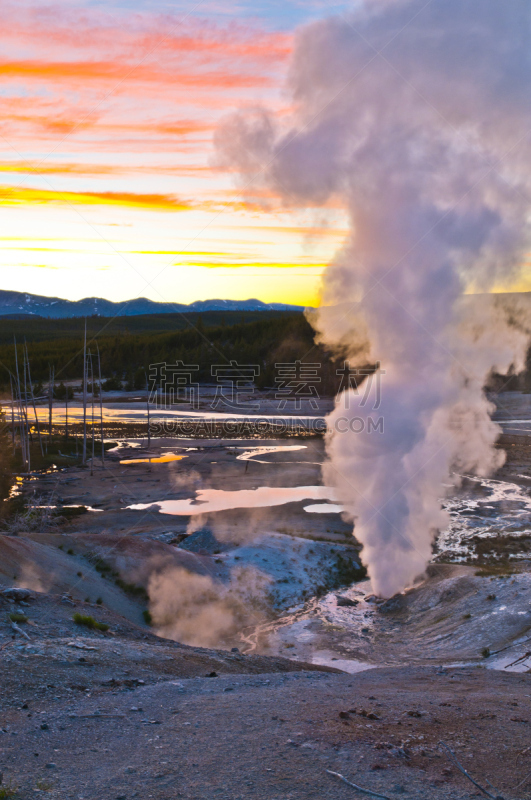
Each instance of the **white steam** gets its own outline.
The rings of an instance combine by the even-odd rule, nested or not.
[[[265,619],[265,595],[269,578],[250,567],[242,567],[232,570],[230,584],[214,580],[211,576],[194,574],[181,567],[170,567],[162,572],[154,572],[149,580],[148,591],[150,599],[149,609],[158,635],[190,645],[209,647],[224,645],[233,640],[241,629],[248,625],[256,625]]]
[[[349,356],[352,365],[381,362],[381,407],[374,409],[375,388],[364,405],[363,394],[344,393],[329,420],[327,479],[353,518],[375,591],[386,598],[401,590],[422,573],[430,556],[434,532],[448,523],[439,501],[456,468],[487,475],[500,465],[503,455],[493,447],[499,432],[482,389],[489,371],[521,368],[528,337],[516,318],[490,299],[461,297],[465,291],[485,292],[517,283],[529,241],[529,206],[531,183],[531,104],[531,12],[528,0],[381,0],[371,0],[347,16],[330,18],[307,26],[298,35],[289,78],[292,117],[278,121],[263,109],[231,116],[216,134],[219,161],[240,171],[245,181],[263,183],[293,206],[322,206],[339,197],[350,214],[350,237],[325,273],[322,290],[323,307],[315,321],[319,339]],[[384,433],[367,431],[368,418],[384,417]],[[363,433],[350,432],[342,418],[364,420]]]

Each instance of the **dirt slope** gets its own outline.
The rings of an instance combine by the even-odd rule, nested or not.
[[[372,670],[355,676],[312,672],[248,674],[227,674],[224,664],[219,663],[220,677],[173,679],[148,683],[108,683],[108,670],[99,670],[100,684],[84,692],[81,686],[66,689],[58,675],[35,689],[17,669],[19,683],[11,688],[9,709],[2,690],[1,766],[5,784],[19,787],[19,799],[44,796],[61,800],[128,800],[134,798],[201,800],[347,800],[363,796],[327,773],[327,769],[341,773],[359,785],[390,798],[416,800],[464,800],[479,795],[475,788],[452,766],[437,744],[443,739],[484,786],[489,778],[507,798],[531,798],[531,784],[512,791],[529,771],[530,677],[495,673],[480,669],[440,670],[432,668]]]

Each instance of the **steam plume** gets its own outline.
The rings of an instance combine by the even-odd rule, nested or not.
[[[531,86],[531,17],[528,0],[431,0],[366,0],[347,16],[329,18],[304,27],[298,34],[288,85],[294,111],[289,121],[278,121],[264,109],[232,115],[216,134],[219,161],[240,171],[245,181],[263,182],[292,206],[322,206],[340,197],[350,216],[350,236],[324,275],[321,309],[315,320],[319,339],[349,356],[352,365],[381,361],[384,432],[351,433],[339,418],[368,420],[374,405],[351,392],[343,393],[330,419],[325,477],[353,518],[375,591],[385,597],[400,591],[425,569],[435,531],[448,523],[439,501],[457,468],[485,475],[499,467],[504,455],[493,448],[500,429],[489,419],[492,408],[482,391],[488,371],[522,367],[527,336],[492,298],[465,298],[463,294],[517,285],[529,239]]]
[[[239,567],[232,571],[230,585],[215,581],[210,576],[194,574],[182,568],[174,567],[161,572],[154,572],[149,580],[150,611],[158,634],[190,645],[212,647],[225,644],[247,625],[255,625],[263,621],[265,614],[265,594],[268,578],[252,568]]]

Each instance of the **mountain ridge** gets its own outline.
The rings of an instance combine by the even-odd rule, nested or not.
[[[160,314],[182,312],[193,312],[225,310],[230,311],[254,311],[265,310],[288,311],[302,311],[305,307],[280,303],[265,303],[257,299],[250,299],[241,301],[216,299],[197,301],[190,304],[155,302],[147,298],[136,298],[129,301],[115,302],[96,297],[89,297],[76,301],[71,301],[56,297],[50,297],[15,291],[0,290],[0,317],[29,315],[50,318],[60,318],[94,316],[134,316],[148,314]]]

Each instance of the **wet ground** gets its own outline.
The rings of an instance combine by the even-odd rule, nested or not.
[[[531,629],[531,594],[527,560],[531,551],[531,439],[521,433],[506,432],[500,440],[508,455],[506,464],[492,480],[463,476],[461,488],[444,500],[452,521],[435,542],[434,562],[439,565],[425,582],[404,595],[404,605],[393,610],[374,602],[360,569],[359,549],[332,491],[320,482],[325,447],[320,436],[260,439],[257,430],[251,439],[151,437],[149,451],[145,437],[122,439],[107,454],[104,464],[95,459],[92,477],[87,469],[69,468],[24,481],[24,491],[57,508],[79,506],[90,510],[53,531],[35,532],[3,544],[4,559],[0,561],[0,578],[6,585],[16,579],[43,591],[69,591],[74,597],[92,602],[98,599],[141,625],[145,609],[155,616],[155,631],[195,644],[219,645],[340,667],[351,672],[385,664],[470,662],[505,667],[526,651],[526,632]],[[203,615],[198,614],[195,631],[182,628],[175,604],[185,602],[177,590],[177,600],[171,598],[172,589],[182,583],[183,570],[200,578],[188,589],[195,611],[202,607],[206,615],[231,614],[231,624],[221,625],[218,642],[212,641],[212,630],[202,634]],[[497,413],[508,431],[516,419],[531,418],[531,396],[503,394]],[[122,410],[122,414],[143,414],[140,400],[135,407]],[[139,590],[125,594],[114,578]],[[526,659],[509,669],[528,669]],[[115,422],[120,411],[110,408]],[[495,653],[510,646],[504,657]],[[146,609],[145,593],[152,599]]]

